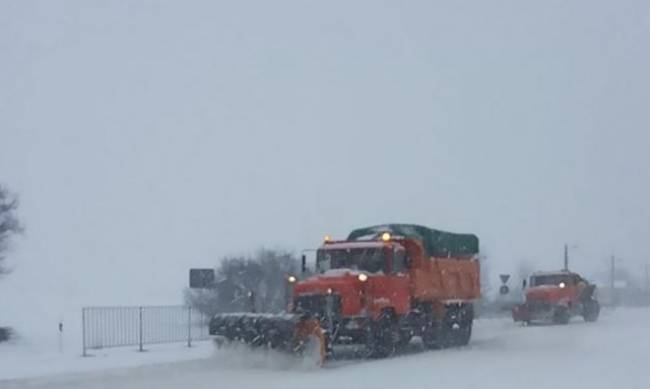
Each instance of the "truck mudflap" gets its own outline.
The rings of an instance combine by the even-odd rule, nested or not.
[[[216,314],[211,320],[209,326],[209,333],[214,336],[218,343],[231,342],[243,343],[253,348],[263,347],[288,353],[312,361],[317,365],[322,365],[326,357],[326,338],[318,320],[296,314],[267,314],[245,313]]]

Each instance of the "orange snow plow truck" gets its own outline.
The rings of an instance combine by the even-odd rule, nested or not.
[[[523,283],[525,298],[525,302],[513,308],[512,315],[515,322],[523,322],[527,324],[534,322],[551,322],[557,324],[568,324],[572,316],[582,316],[586,322],[594,322],[599,318],[600,306],[595,295],[596,286],[591,284],[576,273],[565,270],[553,272],[539,272],[532,274],[527,287],[525,279]]]
[[[451,233],[416,225],[402,224],[387,224],[357,229],[351,232],[347,239],[338,241],[327,238],[316,254],[316,274],[300,280],[293,276],[288,279],[292,288],[291,302],[286,313],[277,315],[249,313],[217,314],[211,319],[209,332],[220,340],[244,342],[252,346],[275,348],[314,359],[320,364],[331,355],[335,346],[344,344],[361,346],[362,355],[375,358],[386,357],[409,342],[413,336],[419,336],[427,349],[466,345],[470,339],[474,316],[473,301],[480,297],[479,241],[475,235]],[[305,259],[303,255],[303,273],[305,268]]]

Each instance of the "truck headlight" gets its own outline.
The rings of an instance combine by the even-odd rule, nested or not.
[[[358,277],[359,281],[363,282],[367,281],[368,277],[366,274],[362,273],[358,275]]]
[[[566,284],[564,282],[560,282],[558,286],[561,288],[565,288]]]

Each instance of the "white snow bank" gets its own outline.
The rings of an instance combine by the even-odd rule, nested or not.
[[[439,351],[415,352],[383,360],[346,360],[330,362],[324,369],[306,370],[287,362],[286,357],[278,354],[220,350],[200,360],[180,362],[101,372],[48,377],[0,383],[2,389],[45,388],[51,389],[66,388],[112,388],[203,389],[224,388],[305,389],[330,389],[334,387],[393,389],[407,386],[411,389],[427,388],[482,389],[519,389],[578,388],[601,389],[625,388],[629,389],[646,388],[650,378],[647,362],[650,358],[650,338],[646,336],[650,324],[650,310],[632,309],[621,309],[614,311],[604,310],[601,319],[595,323],[585,323],[577,318],[565,326],[521,326],[508,319],[482,319],[477,321],[472,341],[469,347]],[[179,347],[169,350],[170,358],[187,358],[187,350]],[[114,350],[107,350],[108,357],[113,361]],[[77,359],[77,363],[87,363],[82,359]],[[140,355],[129,350],[126,354]],[[153,350],[147,354],[154,355],[157,351]],[[131,360],[137,365],[143,362]]]
[[[32,377],[56,375],[67,373],[95,371],[118,368],[139,366],[187,360],[208,358],[213,352],[214,347],[210,341],[193,342],[191,349],[185,343],[177,343],[161,345],[145,345],[145,352],[138,352],[137,346],[94,350],[89,350],[89,357],[81,357],[81,349],[69,350],[64,348],[62,352],[57,349],[49,349],[41,347],[35,347],[18,340],[0,344],[0,384],[4,380]]]

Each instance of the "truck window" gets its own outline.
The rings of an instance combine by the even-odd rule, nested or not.
[[[392,252],[394,253],[392,263],[391,269],[392,273],[400,273],[404,272],[405,268],[405,254],[404,250],[396,250]]]
[[[572,280],[570,276],[565,274],[550,274],[548,275],[542,275],[532,276],[530,280],[530,287],[536,286],[549,285],[558,285],[563,282],[568,285],[572,285]]]
[[[332,269],[346,269],[366,271],[372,273],[384,271],[385,267],[385,257],[382,248],[357,248],[353,249],[322,249],[317,252],[317,268],[322,272]]]

